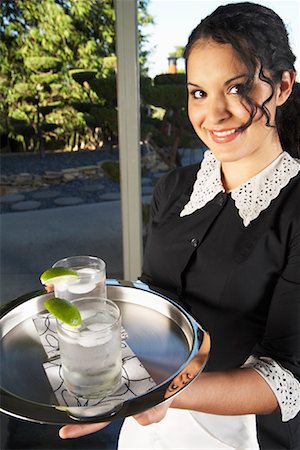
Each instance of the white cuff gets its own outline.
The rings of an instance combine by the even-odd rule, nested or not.
[[[265,380],[271,388],[277,399],[280,408],[283,422],[286,422],[294,418],[300,410],[300,383],[291,372],[284,368],[271,358],[250,356],[242,367],[250,367],[256,370]]]

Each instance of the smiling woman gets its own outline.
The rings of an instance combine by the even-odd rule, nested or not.
[[[276,83],[270,83],[265,75],[261,80],[258,69],[250,79],[247,67],[238,57],[237,53],[230,44],[220,44],[213,40],[209,41],[203,38],[197,41],[188,54],[187,66],[188,102],[189,117],[194,128],[199,137],[222,163],[223,173],[223,182],[228,191],[235,188],[259,172],[278,156],[282,152],[282,148],[276,127],[275,116],[277,106],[281,106],[290,94],[294,80],[294,72],[285,71],[282,75],[281,81]],[[231,180],[226,180],[226,173],[230,163],[234,162],[237,175]],[[242,169],[237,171],[238,164]]]

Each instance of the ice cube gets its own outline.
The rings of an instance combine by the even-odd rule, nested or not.
[[[68,326],[67,324],[63,324],[62,328],[63,328],[64,333],[64,337],[63,339],[71,343],[74,343],[74,338],[77,337],[77,333],[79,333],[80,329],[75,327]]]
[[[83,322],[84,321],[88,321],[92,318],[94,318],[96,314],[95,311],[96,310],[90,309],[88,310],[86,310],[80,311],[81,317]]]
[[[80,332],[80,337],[78,342],[81,346],[86,347],[93,347],[97,345],[96,340],[94,334],[89,330],[85,329]]]
[[[94,347],[98,345],[98,344],[94,337],[90,334],[91,335],[82,336],[82,332],[80,337],[79,344],[83,347]]]
[[[70,293],[79,294],[84,294],[90,292],[95,289],[96,285],[95,283],[77,283],[79,284],[69,285],[68,289]]]
[[[81,273],[91,275],[95,275],[93,274],[97,271],[94,269],[89,268],[91,267],[83,267],[82,269],[78,269],[77,272],[80,276]]]
[[[87,325],[87,328],[92,331],[98,331],[105,330],[109,325],[110,327],[110,323],[98,323],[93,322],[93,323]]]
[[[96,345],[101,345],[105,344],[111,340],[112,336],[110,332],[104,334],[99,337],[97,335],[96,341],[95,339]]]
[[[77,274],[83,274],[94,275],[96,272],[96,270],[91,268],[82,268],[77,270]]]
[[[104,282],[105,280],[105,273],[93,268],[84,268],[77,270],[77,272],[79,274],[80,278],[83,278],[83,280],[85,276],[88,276],[90,281],[94,281],[92,282],[97,283]]]
[[[103,345],[111,339],[111,333],[109,332],[101,334],[100,336],[96,333],[89,329],[87,331],[87,329],[82,331],[81,330],[79,343],[84,347],[91,347],[99,345]]]

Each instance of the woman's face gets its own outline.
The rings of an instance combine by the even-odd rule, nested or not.
[[[199,41],[191,50],[187,64],[188,110],[190,120],[197,134],[201,139],[221,162],[231,162],[243,159],[247,160],[260,155],[266,156],[266,152],[272,153],[276,147],[278,153],[279,140],[276,128],[266,126],[266,118],[258,108],[250,126],[243,131],[238,130],[249,121],[250,107],[240,94],[246,81],[247,69],[229,44],[219,44],[214,41]],[[271,87],[256,75],[253,84],[251,91],[247,93],[257,104],[261,105],[271,94]],[[273,97],[266,105],[270,113],[270,126],[275,124],[277,90]]]

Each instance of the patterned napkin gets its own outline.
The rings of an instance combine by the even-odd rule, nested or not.
[[[66,389],[62,375],[60,358],[58,340],[56,329],[56,319],[48,312],[43,314],[39,314],[33,318],[34,323],[40,338],[42,344],[48,357],[48,362],[44,363],[43,366],[49,381],[56,396],[59,405],[70,406],[93,406],[100,405],[108,401],[111,402],[121,403],[126,400],[139,396],[154,388],[156,384],[137,357],[130,348],[125,340],[128,337],[126,331],[122,328],[122,383],[118,391],[108,397],[103,397],[96,399],[87,399],[73,395]]]

